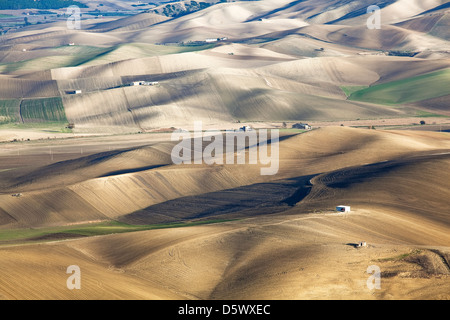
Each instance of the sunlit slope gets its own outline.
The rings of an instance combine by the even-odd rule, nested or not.
[[[148,13],[101,24],[91,24],[90,28],[98,28],[107,27],[108,33],[116,37],[125,37],[130,41],[158,43],[168,43],[192,41],[199,41],[209,38],[226,37],[233,38],[254,37],[269,33],[298,28],[310,24],[344,24],[352,26],[366,26],[367,15],[366,10],[369,4],[365,1],[340,2],[316,1],[275,1],[248,1],[236,3],[220,3],[205,9],[184,16],[154,24],[153,23],[163,17]],[[401,21],[435,8],[446,2],[442,0],[436,0],[419,3],[415,1],[396,1],[380,4],[385,23],[391,23]]]
[[[0,103],[0,123],[3,123],[16,122],[20,121],[20,112],[19,114],[20,101],[16,100],[1,100]]]
[[[337,202],[342,204],[349,203],[355,207],[376,208],[385,208],[389,210],[397,210],[439,222],[446,226],[450,226],[450,218],[448,214],[450,208],[449,197],[448,173],[446,169],[449,165],[449,152],[443,153],[439,152],[431,155],[407,157],[402,160],[397,160],[339,170],[321,175],[312,180],[313,187],[310,194],[305,198],[301,206],[310,208],[323,209]]]
[[[448,108],[448,103],[450,96],[450,95],[446,95],[441,97],[425,100],[414,104],[422,108],[424,107],[431,112],[434,112],[445,115],[450,115],[450,111]]]
[[[55,55],[59,55],[60,51],[61,47],[67,47],[71,42],[76,46],[81,46],[84,50],[79,53],[81,57],[85,54],[93,54],[101,48],[105,48],[123,43],[123,39],[111,33],[89,32],[84,30],[68,29],[66,22],[59,22],[46,25],[45,24],[28,27],[20,32],[9,33],[3,37],[3,48],[7,49],[16,48],[22,51],[21,55],[31,58],[36,58],[43,55],[39,54],[40,50],[46,50],[53,51]],[[73,48],[69,51],[76,51],[76,48]]]
[[[67,246],[52,245],[39,248],[33,246],[29,247],[25,246],[18,250],[11,248],[0,248],[2,259],[2,270],[8,270],[9,277],[3,273],[0,282],[0,299],[31,299],[35,300],[48,299],[54,300],[65,299],[81,300],[92,299],[106,300],[137,299],[181,299],[186,298],[150,281],[146,281],[118,271],[88,255],[84,254],[84,250],[80,250]],[[82,281],[81,290],[68,290],[67,281],[70,274],[66,273],[68,267],[76,264],[82,272]],[[22,281],[25,274],[28,280]]]
[[[202,41],[208,38],[228,37],[229,38],[241,38],[244,36],[258,36],[266,33],[296,28],[307,25],[302,19],[281,19],[274,21],[268,21],[263,23],[259,21],[249,21],[257,15],[261,14],[267,10],[273,10],[279,7],[283,3],[270,1],[242,1],[244,2],[221,3],[185,16],[170,20],[152,27],[151,30],[141,30],[128,35],[133,41],[159,43],[168,43],[194,41]]]
[[[5,50],[5,56],[2,60],[2,64],[0,64],[0,70],[6,74],[15,74],[30,77],[29,73],[36,73],[40,71],[45,71],[57,68],[67,67],[81,65],[95,60],[113,50],[115,46],[109,48],[105,47],[96,46],[96,44],[86,45],[77,45],[69,46],[67,42],[50,47],[34,44],[13,45]],[[140,56],[145,56],[142,52]]]
[[[254,74],[244,75],[226,75],[213,72],[202,72],[194,75],[173,79],[151,87],[126,87],[88,93],[78,96],[64,96],[63,100],[68,118],[77,125],[77,129],[89,128],[93,130],[110,127],[128,127],[128,130],[142,130],[160,127],[181,127],[196,120],[203,121],[209,124],[231,122],[237,119],[245,121],[272,120],[284,121],[291,119],[305,119],[309,120],[377,117],[402,115],[402,111],[393,110],[383,107],[356,102],[348,102],[339,88],[332,86],[326,94],[323,89],[277,78],[262,77]],[[316,92],[323,93],[323,96],[315,96]]]
[[[355,55],[362,51],[358,48],[353,48],[335,43],[321,41],[321,40],[312,38],[300,32],[287,32],[281,37],[277,37],[277,33],[273,34],[268,34],[260,38],[261,44],[258,44],[262,47],[279,53],[288,54],[297,57],[308,57],[312,58],[319,57],[339,57],[347,55]]]
[[[118,19],[113,21],[103,22],[97,23],[89,27],[91,31],[92,30],[104,32],[111,31],[129,31],[131,30],[147,28],[155,24],[168,20],[169,18],[164,16],[152,13],[142,13],[132,16]]]
[[[450,299],[450,201],[450,138],[447,132],[374,130],[339,127],[325,127],[300,134],[291,129],[281,130],[279,169],[274,176],[261,176],[261,165],[174,165],[170,156],[176,141],[169,141],[170,133],[122,135],[118,132],[166,131],[189,126],[200,119],[206,127],[230,128],[261,121],[268,125],[308,121],[383,120],[400,117],[439,115],[449,115],[449,22],[447,0],[394,0],[381,3],[382,29],[368,30],[366,9],[373,1],[311,0],[263,0],[221,3],[182,17],[172,19],[147,13],[124,18],[83,20],[83,30],[68,30],[65,21],[26,27],[0,36],[0,122],[9,126],[19,122],[61,121],[75,124],[74,134],[112,133],[117,135],[39,141],[2,143],[0,167],[0,299]],[[78,265],[81,269],[81,290],[67,289],[67,266]],[[380,266],[383,286],[378,291],[367,288],[368,266]],[[352,212],[341,215],[334,210],[337,205],[351,205]],[[207,38],[228,37],[213,44],[200,43]],[[134,81],[158,82],[144,86],[129,86]],[[120,8],[123,1],[113,0],[107,8]],[[368,247],[356,248],[359,241],[367,241]]]
[[[178,127],[195,118],[214,123],[231,122],[236,119],[253,121],[264,120],[314,120],[387,117],[406,115],[408,111],[375,105],[384,102],[362,97],[348,100],[341,87],[358,86],[368,86],[379,82],[397,84],[392,80],[405,79],[396,86],[392,86],[389,97],[399,103],[430,99],[446,93],[440,79],[446,75],[446,71],[431,73],[432,77],[423,75],[449,66],[443,61],[411,61],[405,58],[392,58],[385,60],[379,57],[323,58],[283,62],[272,60],[264,60],[263,52],[251,51],[255,56],[254,64],[257,68],[251,70],[238,68],[247,64],[246,56],[237,54],[236,59],[230,59],[228,54],[216,50],[202,54],[192,53],[130,60],[102,65],[52,69],[52,78],[58,81],[39,82],[35,80],[3,79],[5,98],[34,97],[43,93],[42,88],[48,88],[48,97],[61,95],[68,119],[77,125],[77,130],[113,130],[136,131],[159,127]],[[143,80],[161,82],[156,86],[126,87],[130,82]],[[414,93],[404,100],[397,94],[398,90],[403,91],[405,82]],[[414,90],[415,76],[422,87],[430,86],[431,90]],[[74,90],[82,90],[82,95],[67,94]],[[377,90],[383,87],[374,86],[366,91]],[[213,68],[214,63],[229,67]],[[353,77],[354,72],[361,75],[357,78]],[[237,50],[245,54],[241,46]],[[433,85],[438,80],[439,86]]]
[[[393,57],[386,59],[379,57],[332,58],[328,57],[283,62],[268,60],[257,54],[267,54],[266,51],[249,50],[256,68],[249,70],[243,46],[239,46],[233,60],[225,53],[227,49],[207,51],[203,54],[189,53],[124,61],[98,66],[57,69],[52,71],[53,77],[58,80],[67,116],[81,130],[122,127],[126,130],[138,131],[158,127],[179,127],[194,119],[212,123],[232,122],[236,119],[245,121],[276,120],[317,120],[392,117],[416,113],[403,109],[395,109],[379,105],[381,101],[358,98],[348,100],[341,88],[345,86],[369,86],[380,81],[384,82],[410,77],[417,77],[424,86],[430,86],[431,90],[415,90],[415,95],[420,95],[421,100],[436,97],[444,88],[441,83],[437,87],[434,81],[441,81],[446,72],[436,73],[437,77],[420,76],[425,73],[441,70],[449,65],[443,61],[425,62]],[[160,81],[157,86],[122,87],[130,82],[139,80]],[[83,89],[83,95],[67,95],[64,90]],[[391,98],[400,99],[396,91],[392,91]],[[214,64],[227,67],[214,68]],[[358,73],[359,77],[355,78],[353,73]]]
[[[161,73],[168,73],[193,70],[220,66],[222,68],[242,68],[247,69],[278,63],[281,58],[285,60],[294,60],[293,57],[277,54],[273,56],[267,55],[268,50],[253,48],[247,48],[247,56],[240,57],[238,53],[236,57],[228,55],[228,53],[216,54],[189,52],[181,53],[179,52],[197,50],[194,48],[182,47],[154,46],[145,44],[140,47],[148,51],[147,57],[135,58],[126,54],[120,54],[114,59],[98,65],[87,65],[68,68],[56,68],[52,70],[52,79],[56,80],[93,77],[98,76],[113,76],[149,75]],[[126,45],[122,48],[139,48],[141,45]],[[206,46],[201,49],[208,49],[210,46]],[[245,50],[245,47],[240,49],[240,51]],[[231,47],[230,52],[235,51]],[[173,54],[162,54],[165,52]],[[155,56],[155,52],[160,53]],[[115,52],[111,50],[111,54]],[[107,55],[102,56],[107,58]]]
[[[164,127],[179,127],[195,119],[224,127],[236,121],[317,121],[391,118],[417,115],[416,108],[430,110],[430,101],[445,97],[445,70],[450,66],[447,57],[449,48],[445,37],[446,15],[440,8],[446,1],[437,0],[422,2],[401,0],[381,4],[384,25],[380,30],[371,30],[365,25],[367,1],[333,2],[289,1],[251,1],[218,4],[185,16],[170,19],[150,13],[143,13],[124,18],[100,20],[96,19],[83,20],[83,30],[69,30],[63,22],[30,26],[19,31],[5,34],[2,39],[0,92],[2,100],[62,97],[67,120],[75,125],[75,132],[135,132]],[[127,87],[133,81],[158,81],[159,86]],[[204,42],[209,38],[222,40],[212,43]],[[67,94],[75,90],[82,90],[80,95]],[[351,89],[360,86],[371,87],[363,90]],[[434,72],[444,72],[434,77],[427,76]],[[437,113],[446,108],[434,107]],[[389,83],[390,88],[377,87]],[[386,55],[407,55],[402,57]]]
[[[267,20],[281,18],[300,18],[310,23],[321,24],[343,24],[352,25],[365,23],[367,16],[367,7],[374,4],[364,0],[352,1],[321,1],[307,0],[305,1],[286,1],[280,2],[276,8],[267,8],[266,10],[256,14],[249,19],[249,21],[257,21],[260,19]],[[385,21],[389,23],[393,21],[405,19],[411,16],[419,15],[427,11],[431,12],[435,9],[445,6],[446,0],[418,1],[400,0],[376,3],[380,8]],[[260,1],[264,4],[273,2],[271,1]]]
[[[428,132],[392,132],[335,127],[333,128],[325,128],[292,137],[283,141],[283,147],[280,151],[280,167],[279,174],[283,177],[288,177],[316,175],[349,167],[358,167],[414,155],[423,152],[427,154],[447,152],[450,146],[447,134]],[[332,204],[333,199],[331,194],[331,201],[326,203],[323,207],[316,205],[322,209],[330,207],[334,208],[337,204]],[[440,178],[436,177],[434,181]]]
[[[191,118],[216,121],[231,121],[236,118],[246,120],[271,120],[379,117],[383,115],[390,116],[398,115],[400,111],[345,101],[345,96],[338,85],[356,84],[350,72],[358,70],[367,77],[357,79],[359,84],[370,84],[381,78],[376,72],[360,65],[361,61],[344,60],[340,61],[324,60],[289,62],[262,68],[256,72],[226,68],[193,73],[168,75],[165,79],[150,73],[175,72],[187,69],[182,65],[176,67],[178,55],[165,58],[158,57],[113,64],[108,68],[94,67],[73,68],[54,70],[52,75],[59,80],[60,89],[82,89],[88,92],[82,95],[64,95],[63,100],[69,120],[81,126],[116,126],[133,127],[146,129],[157,126],[176,127]],[[163,79],[160,85],[151,87],[129,87],[117,88],[121,81],[116,77],[121,75],[123,84],[125,74],[131,80],[134,73],[134,80],[148,80]],[[201,55],[194,56],[190,54],[182,57],[198,63],[198,68],[209,67],[214,62],[224,58],[211,56],[201,62],[197,60]],[[63,78],[86,77],[91,74],[103,75],[103,79],[93,80],[82,80],[62,81]],[[235,67],[244,62],[230,60],[229,65]],[[92,87],[107,89],[95,92]],[[140,79],[133,67],[142,73]],[[338,114],[335,105],[340,105]],[[314,81],[308,74],[315,75]]]
[[[32,170],[26,170],[19,176],[16,171],[4,173],[2,190],[6,193],[1,196],[2,212],[8,214],[2,217],[2,222],[20,227],[32,225],[48,226],[109,219],[147,207],[154,204],[178,197],[231,188],[261,180],[258,167],[252,168],[237,167],[189,166],[185,168],[171,165],[170,154],[173,144],[104,153],[59,163],[45,167]],[[22,196],[18,198],[10,195],[21,191]],[[243,175],[244,169],[248,175]]]
[[[392,25],[388,25],[384,26],[380,29],[368,29],[364,23],[363,25],[353,26],[325,25],[313,25],[302,28],[295,32],[308,35],[311,37],[319,39],[324,42],[324,47],[329,42],[356,48],[363,50],[366,49],[380,51],[402,51],[415,52],[427,50],[442,51],[448,50],[448,42],[444,39],[439,38],[428,34],[412,31]]]
[[[165,45],[159,45],[144,43],[126,43],[110,48],[105,54],[99,55],[91,59],[84,62],[79,65],[99,65],[118,61],[141,58],[152,56],[159,56],[163,55],[194,51],[201,51],[212,47],[211,45],[195,46],[190,47],[186,46],[185,47],[172,45],[173,46]]]
[[[208,226],[157,230],[112,235],[45,244],[0,249],[1,270],[14,270],[2,279],[0,293],[4,298],[55,298],[84,299],[88,298],[183,299],[388,299],[448,297],[448,268],[444,264],[448,256],[448,229],[424,219],[413,219],[407,215],[399,215],[395,212],[356,209],[349,215],[326,214],[279,216],[269,216]],[[374,263],[383,270],[381,290],[374,291],[367,288],[367,268]],[[74,263],[80,267],[82,290],[68,290],[66,268]],[[40,291],[33,284],[37,273],[29,274],[31,270],[43,270],[39,274]],[[368,242],[369,247],[358,249],[354,247],[362,239]],[[30,281],[22,281],[24,272]]]
[[[140,222],[153,223],[162,219],[152,219],[150,206],[175,199],[254,185],[254,191],[263,190],[256,185],[260,183],[274,183],[272,187],[276,188],[287,187],[281,180],[313,175],[350,166],[356,166],[388,160],[392,160],[420,152],[432,153],[450,149],[448,136],[440,133],[411,133],[379,132],[371,130],[353,129],[336,127],[321,129],[284,139],[280,143],[279,171],[274,176],[261,176],[260,165],[234,165],[230,164],[222,166],[192,165],[177,166],[172,164],[170,154],[174,143],[160,144],[149,147],[109,152],[58,163],[45,167],[33,169],[24,169],[20,175],[15,171],[2,172],[1,218],[3,227],[10,226],[20,227],[65,225],[69,223],[116,219],[139,210],[149,208],[150,216]],[[290,192],[295,193],[295,184],[289,183],[293,189],[284,189],[289,192],[276,201],[284,201],[291,196]],[[246,189],[236,189],[236,200]],[[170,221],[187,218],[180,216],[172,217]],[[11,197],[17,193],[22,193],[22,197]],[[437,182],[442,176],[436,176]]]

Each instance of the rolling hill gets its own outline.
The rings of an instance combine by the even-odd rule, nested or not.
[[[42,166],[43,156],[31,160],[36,166],[0,172],[2,179],[0,249],[0,270],[14,270],[0,281],[0,295],[10,299],[257,299],[323,299],[336,298],[381,299],[448,298],[448,233],[448,171],[450,143],[447,134],[432,132],[385,131],[331,127],[300,134],[288,135],[280,142],[280,170],[278,175],[262,179],[257,168],[251,166],[173,166],[168,158],[172,144],[155,142],[151,145],[98,153]],[[375,293],[367,289],[365,270],[374,263],[382,268],[383,288]],[[65,267],[73,264],[81,267],[83,291],[67,291]],[[345,215],[333,213],[334,205],[343,203],[352,204],[352,212]],[[39,280],[45,290],[38,290],[31,284],[36,275],[29,270],[40,270]],[[75,148],[79,145],[68,140],[60,148]],[[356,244],[362,240],[368,241],[368,248],[357,249]],[[20,281],[23,272],[30,275],[27,282]],[[116,136],[103,141],[119,141]],[[11,197],[19,191],[21,196]]]
[[[311,12],[309,1],[275,3],[270,1],[222,3],[183,16],[170,18],[153,13],[141,13],[133,16],[103,21],[97,19],[83,20],[83,30],[68,30],[60,23],[30,27],[3,36],[2,46],[5,50],[1,71],[8,76],[1,78],[3,100],[61,97],[67,118],[81,132],[142,131],[163,127],[178,127],[190,119],[200,119],[223,126],[234,121],[259,121],[344,120],[406,116],[414,116],[418,110],[430,110],[428,104],[419,102],[446,96],[445,74],[449,64],[445,56],[449,44],[440,31],[446,20],[443,0],[417,4],[400,14],[409,1],[394,1],[381,5],[384,24],[382,30],[369,30],[362,21],[368,17],[360,11],[367,5],[366,1],[354,1],[339,5],[326,1],[319,2]],[[131,81],[160,81],[157,87],[126,87]],[[348,100],[341,87],[371,87],[355,93]],[[396,59],[391,55],[400,55],[412,51],[419,59],[409,57]],[[83,90],[83,95],[68,95],[69,90]],[[432,88],[408,93],[418,85]],[[397,91],[401,89],[408,98],[398,97]],[[219,42],[204,42],[207,38],[219,38]]]
[[[65,20],[3,28],[0,37],[0,299],[148,299],[152,300],[253,299],[380,299],[449,299],[450,251],[450,149],[449,123],[450,48],[448,30],[448,0],[398,0],[378,1],[382,22],[380,30],[366,27],[368,0],[316,0],[206,1],[177,1],[149,3],[79,0],[89,7],[82,9],[81,29],[68,29]],[[175,164],[171,156],[178,139],[171,136],[177,128],[192,131],[195,121],[201,121],[203,129],[234,130],[250,125],[258,135],[261,129],[279,129],[280,140],[269,145],[279,148],[279,157],[271,159],[278,169],[274,175],[261,175],[264,164]],[[82,269],[82,290],[67,289],[67,267],[75,265]],[[380,267],[381,288],[368,288],[370,266]],[[231,153],[247,156],[270,141],[266,140]],[[191,154],[209,146],[207,141],[191,144]],[[312,130],[292,128],[298,122],[312,124]],[[352,206],[349,213],[335,212],[338,205]]]

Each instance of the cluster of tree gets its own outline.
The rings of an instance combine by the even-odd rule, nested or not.
[[[389,51],[389,56],[400,56],[413,57],[420,53],[420,52],[402,51]]]
[[[71,0],[36,0],[38,1],[30,0],[2,0],[0,3],[0,10],[9,10],[32,9],[56,9],[65,8],[70,6],[75,5],[81,8],[87,8],[87,5]]]
[[[217,3],[226,2],[228,0],[217,0],[214,2],[206,3],[208,2],[199,2],[192,0],[193,1],[175,2],[170,4],[166,4],[165,6],[150,10],[150,12],[154,12],[160,14],[170,17],[179,17],[194,12],[205,9],[206,8]],[[148,3],[151,4],[156,4],[154,3]]]

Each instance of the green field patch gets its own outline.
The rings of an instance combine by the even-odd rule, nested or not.
[[[72,238],[97,236],[120,233],[132,232],[157,229],[186,227],[195,226],[233,221],[234,220],[217,219],[213,220],[192,221],[182,222],[178,222],[162,224],[142,225],[133,225],[115,221],[110,221],[98,223],[80,225],[75,227],[68,226],[62,227],[18,229],[0,230],[0,244],[9,244],[14,243],[50,241],[71,239]]]
[[[422,110],[417,110],[419,111],[416,111],[415,117],[419,117],[430,118],[438,117],[447,118],[448,116],[446,115],[438,114]]]
[[[58,68],[78,66],[91,60],[111,50],[111,49],[100,48],[88,46],[62,46],[49,49],[54,54],[43,57],[8,63],[0,63],[0,72],[5,73],[13,73],[13,72],[26,70],[33,72],[53,69]]]
[[[409,78],[372,86],[368,88],[362,89],[351,93],[349,100],[366,102],[387,105],[395,105],[416,102],[448,95],[450,86],[450,69],[446,69],[422,75]]]
[[[21,101],[20,108],[20,112],[24,123],[45,122],[62,122],[66,123],[67,121],[64,108],[61,97],[51,97],[53,98],[31,99],[25,99]]]
[[[2,124],[14,122],[19,122],[20,120],[19,108],[20,104],[20,100],[0,100],[0,124]]]
[[[26,70],[30,72],[34,72],[53,69],[56,68],[68,67],[72,66],[77,63],[79,59],[72,56],[49,56],[32,59],[0,64],[0,72],[7,74],[13,72]]]
[[[73,131],[67,127],[69,123],[59,122],[33,122],[27,123],[13,122],[8,123],[0,123],[0,130],[19,130],[36,132],[57,133],[72,133]]]
[[[419,249],[415,249],[411,251],[407,253],[406,253],[391,257],[378,259],[375,261],[380,262],[386,262],[397,261],[401,261],[413,255],[416,255],[421,253],[423,251]]]
[[[352,94],[356,92],[370,87],[366,86],[340,86],[341,90],[345,93],[347,97],[351,96]]]

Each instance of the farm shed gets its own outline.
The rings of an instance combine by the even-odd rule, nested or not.
[[[350,212],[351,210],[350,211],[350,206],[339,205],[341,206],[337,206],[336,209],[337,212]]]
[[[78,89],[76,90],[72,90],[66,91],[66,93],[71,94],[81,94],[82,92],[82,90],[78,90]]]

